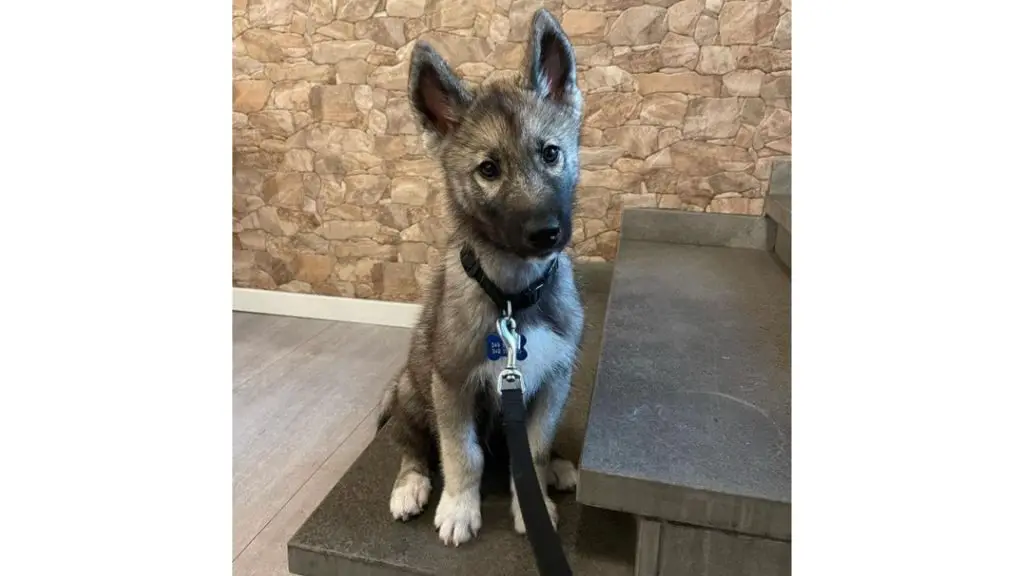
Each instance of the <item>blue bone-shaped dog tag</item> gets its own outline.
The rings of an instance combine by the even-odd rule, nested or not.
[[[486,341],[486,354],[488,359],[493,361],[507,356],[507,350],[501,337],[497,334],[492,333],[487,336]],[[522,361],[526,359],[528,355],[526,348],[527,341],[524,334],[520,334],[520,343],[516,357],[517,361]]]

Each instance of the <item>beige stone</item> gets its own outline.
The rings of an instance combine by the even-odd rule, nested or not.
[[[580,84],[585,93],[610,91],[631,92],[635,90],[636,83],[632,75],[617,66],[602,66],[592,68],[580,74],[583,78]]]
[[[383,162],[381,158],[371,153],[359,152],[346,152],[340,155],[340,160],[342,165],[343,173],[348,174],[359,174],[367,172],[379,176],[382,172],[381,166]]]
[[[700,0],[682,0],[673,4],[668,10],[667,15],[667,27],[671,32],[682,35],[692,35],[696,21],[701,12]]]
[[[325,254],[298,253],[292,261],[291,266],[294,271],[294,277],[296,281],[311,283],[317,283],[325,281],[330,275],[334,265],[334,257]]]
[[[722,138],[734,138],[739,130],[741,109],[739,98],[697,98],[690,103],[683,127],[683,137]]]
[[[370,74],[368,81],[369,85],[377,88],[381,88],[389,90],[405,90],[408,84],[408,64],[402,63],[392,66],[380,66]]]
[[[387,118],[385,114],[378,110],[371,110],[368,116],[367,129],[371,134],[375,135],[385,134],[387,127]]]
[[[786,99],[791,98],[791,75],[787,72],[783,72],[765,76],[760,93],[761,98],[767,100]]]
[[[469,28],[473,27],[477,10],[473,2],[460,0],[454,1],[436,1],[431,3],[432,8],[426,14],[426,21],[428,28],[435,30],[453,30]]]
[[[617,146],[592,147],[582,146],[579,151],[580,166],[585,168],[594,167],[609,166],[624,154],[625,150]]]
[[[237,234],[240,244],[242,248],[250,250],[265,251],[267,235],[265,231],[261,230],[243,230]]]
[[[426,204],[429,191],[428,183],[426,179],[421,177],[397,176],[391,181],[391,197],[392,201],[400,204],[404,204],[421,206]]]
[[[294,34],[276,32],[264,29],[254,28],[245,31],[238,37],[245,50],[245,54],[262,62],[280,62],[289,57],[302,57],[306,55],[307,48],[303,36]]]
[[[396,49],[406,44],[406,39],[404,31],[404,20],[398,18],[384,17],[365,20],[355,23],[356,39],[368,39],[384,46]]]
[[[717,75],[725,74],[736,69],[736,64],[731,51],[728,47],[718,46],[705,46],[700,49],[700,58],[696,70],[702,74]]]
[[[379,224],[375,221],[338,221],[326,221],[321,228],[320,233],[323,237],[329,240],[344,240],[356,238],[371,238],[377,234],[379,230]]]
[[[648,44],[660,42],[667,32],[667,9],[655,6],[645,5],[628,8],[621,13],[612,24],[606,36],[607,43],[613,46],[630,46],[640,44]]]
[[[604,43],[596,44],[575,46],[576,57],[578,66],[585,67],[612,65],[613,61],[613,51],[611,47]]]
[[[713,198],[706,211],[715,213],[759,215],[763,212],[764,198],[749,198],[725,196]]]
[[[233,130],[240,130],[249,128],[248,119],[246,115],[242,113],[236,112],[232,112],[232,126]]]
[[[355,40],[355,25],[351,23],[337,20],[325,26],[320,27],[316,30],[316,34],[320,34],[336,40]]]
[[[345,178],[347,193],[346,202],[358,205],[373,205],[380,201],[388,187],[389,181],[386,177],[373,175],[353,175]]]
[[[617,251],[619,235],[618,231],[607,231],[595,237],[597,253],[607,261],[614,259]]]
[[[767,142],[766,146],[768,150],[788,155],[792,153],[791,142],[791,137],[787,136],[787,137],[772,141]]]
[[[350,41],[332,40],[313,44],[312,51],[312,60],[319,64],[335,64],[343,60],[366,59],[375,46],[374,42],[370,40],[358,40]]]
[[[642,170],[645,172],[658,169],[668,168],[672,168],[672,157],[671,152],[668,148],[663,148],[645,159],[643,162]]]
[[[576,10],[568,10],[561,19],[562,26],[567,35],[571,38],[574,45],[583,45],[601,41],[604,37],[604,32],[607,22],[607,15],[603,12]]]
[[[337,19],[352,22],[356,22],[370,18],[376,11],[381,0],[336,0],[337,9],[336,13]]]
[[[642,49],[637,49],[615,56],[612,61],[613,64],[631,73],[646,73],[658,71],[662,66],[662,60],[661,47],[656,45],[647,47]]]
[[[639,189],[639,185],[641,181],[641,175],[634,173],[624,173],[614,169],[603,169],[589,170],[585,169],[580,171],[579,187],[588,189],[601,188],[611,190],[617,192],[636,193]]]
[[[417,265],[412,263],[398,262],[383,262],[381,266],[381,288],[384,293],[397,300],[411,300],[416,298],[420,292],[416,278]]]
[[[315,82],[325,82],[330,78],[331,72],[331,67],[324,65],[317,65],[307,62],[285,62],[278,64],[268,64],[266,68],[268,77],[274,82],[294,80],[307,80]]]
[[[680,129],[676,128],[665,128],[659,132],[658,139],[658,148],[661,149],[666,147],[682,139],[682,134]]]
[[[712,44],[718,35],[718,20],[706,14],[701,14],[697,21],[693,36],[698,45],[702,46]]]
[[[757,28],[756,24],[760,2],[731,1],[725,3],[719,16],[720,41],[722,45],[743,44],[755,44],[757,39]]]
[[[717,96],[719,92],[719,84],[716,78],[689,72],[665,73],[660,72],[648,74],[640,74],[636,75],[639,93],[644,95],[661,92],[677,92],[699,96]]]
[[[760,93],[765,75],[762,71],[754,69],[755,70],[736,70],[726,74],[723,78],[723,87],[726,94],[734,96],[750,96],[757,97]]]
[[[466,37],[446,32],[431,31],[424,34],[422,38],[431,44],[448,62],[450,66],[455,67],[467,62],[476,62],[485,61],[486,57],[492,50],[486,39],[473,37]],[[499,66],[488,60],[492,65]],[[515,65],[520,66],[521,61]]]
[[[604,138],[606,142],[612,143],[624,149],[629,156],[642,159],[653,153],[657,148],[657,139],[659,128],[655,126],[624,126],[615,128],[610,128],[604,131]]]
[[[348,84],[340,84],[338,85],[320,85],[313,88],[310,93],[310,99],[314,120],[319,121],[333,122],[341,124],[350,124],[361,118],[362,114],[355,105],[353,86]]]
[[[685,118],[688,104],[685,96],[669,93],[658,93],[645,96],[640,108],[639,118],[642,123],[657,126],[682,126]]]
[[[285,152],[284,159],[281,168],[282,170],[302,172],[308,172],[313,171],[313,165],[314,153],[309,150],[294,149]]]
[[[594,237],[608,229],[607,225],[602,219],[586,219],[583,224],[584,239]]]
[[[257,213],[260,228],[270,234],[277,236],[293,236],[298,230],[298,225],[287,219],[282,219],[278,208],[274,206],[265,206],[258,209]]]
[[[319,192],[320,182],[319,177],[315,174],[292,172],[278,172],[265,181],[262,193],[262,197],[266,203],[285,208],[298,209],[302,207],[304,195],[314,196]]]
[[[696,65],[699,55],[700,47],[692,38],[671,33],[668,33],[661,43],[659,54],[661,61],[661,66],[667,68],[686,68],[693,69]]]
[[[600,146],[603,141],[603,134],[602,130],[590,126],[584,125],[581,130],[581,145],[586,146]]]
[[[708,176],[725,171],[746,171],[752,167],[755,159],[746,149],[730,146],[722,146],[696,141],[682,140],[670,146],[673,162],[673,168],[686,177]]]
[[[413,263],[426,263],[428,260],[428,245],[424,243],[414,242],[404,242],[399,245],[399,261]]]
[[[766,72],[774,72],[791,69],[791,53],[787,50],[779,50],[774,48],[758,46],[738,45],[731,48],[738,69],[759,69]]]
[[[459,66],[456,70],[456,72],[460,77],[471,80],[481,81],[488,77],[494,70],[494,67],[486,63],[466,63]]]
[[[492,14],[488,31],[488,38],[495,43],[507,42],[510,29],[510,22],[508,17],[502,14]]]
[[[286,292],[301,293],[312,293],[312,286],[310,283],[297,280],[294,280],[285,284],[278,286],[277,290]]]
[[[235,80],[249,79],[258,76],[265,76],[264,72],[265,68],[264,64],[254,59],[244,56],[233,56],[233,72]]]
[[[681,209],[683,204],[681,198],[677,195],[667,194],[657,195],[657,207],[661,209]]]
[[[346,84],[363,85],[367,80],[367,75],[369,67],[368,63],[363,60],[344,60],[337,63],[334,67],[336,84]]]
[[[280,26],[290,24],[293,10],[292,4],[292,0],[249,0],[248,5],[248,20],[255,26],[263,27]]]
[[[294,238],[297,247],[301,249],[310,250],[316,253],[328,253],[330,245],[328,241],[322,237],[314,233],[297,233]]]
[[[623,195],[622,199],[624,208],[657,208],[657,195],[650,193],[645,194],[629,194]]]
[[[310,110],[310,92],[312,85],[310,82],[303,80],[298,81],[284,81],[276,84],[272,90],[271,99],[275,108],[297,110]]]
[[[233,18],[232,23],[232,38],[236,38],[242,33],[251,27],[248,21],[244,18]]]
[[[753,139],[756,131],[750,126],[746,125],[741,125],[739,130],[732,144],[739,147],[748,148],[753,145]]]
[[[309,0],[308,14],[313,22],[318,26],[326,24],[334,20],[335,15],[333,2],[336,0]]]
[[[773,47],[780,49],[787,50],[791,50],[791,29],[792,25],[791,12],[786,12],[781,15],[773,35],[773,39],[772,43]]]
[[[436,160],[429,158],[410,158],[396,161],[392,163],[392,167],[396,176],[422,176],[430,178],[435,177],[440,173],[440,169]]]
[[[760,184],[757,178],[750,174],[743,172],[724,172],[710,176],[708,182],[716,194],[732,192],[741,193],[746,193],[759,190]]]
[[[275,110],[266,110],[261,112],[250,114],[249,119],[250,125],[264,134],[271,137],[286,137],[290,135],[294,132],[294,125],[291,114],[287,111]]]
[[[770,112],[761,125],[760,130],[766,141],[776,140],[780,138],[789,137],[791,133],[791,112],[780,109],[775,109]]]
[[[419,134],[419,126],[413,114],[408,101],[404,99],[393,99],[388,101],[386,109],[387,123],[387,134]]]
[[[238,80],[233,83],[233,110],[245,113],[257,112],[262,110],[267,101],[273,85],[269,80]]]
[[[425,10],[426,0],[387,0],[386,5],[386,11],[389,16],[409,18],[418,18],[424,15]]]
[[[523,44],[513,43],[498,44],[486,59],[486,62],[498,69],[513,70],[517,70],[522,66],[525,55],[525,48]]]
[[[604,218],[608,210],[609,206],[611,191],[606,189],[601,189],[598,195],[591,196],[580,198],[577,202],[577,212],[580,216],[590,218]]]
[[[584,125],[590,128],[609,128],[616,127],[635,117],[638,112],[642,97],[635,93],[599,93],[587,97],[586,102]]]
[[[766,109],[763,100],[756,98],[742,98],[741,121],[746,124],[757,125],[763,120]]]

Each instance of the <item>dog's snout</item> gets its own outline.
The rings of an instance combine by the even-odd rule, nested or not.
[[[557,219],[551,219],[535,223],[527,228],[526,240],[531,247],[538,250],[548,250],[556,246],[560,238],[561,229]]]

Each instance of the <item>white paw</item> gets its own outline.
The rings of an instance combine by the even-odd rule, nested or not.
[[[481,527],[481,517],[479,495],[473,490],[468,490],[456,495],[452,495],[447,491],[442,492],[435,516],[434,523],[440,538],[445,545],[453,544],[457,546],[471,539]]]
[[[546,476],[546,481],[548,485],[553,487],[560,491],[569,491],[576,487],[578,479],[578,473],[576,468],[570,460],[560,459],[553,459],[547,467]]]
[[[521,509],[520,509],[517,495],[513,493],[511,508],[515,531],[520,534],[526,534],[526,529],[522,516]],[[557,509],[555,503],[548,497],[544,496],[548,514],[553,526],[557,529],[558,517]]]
[[[421,513],[429,497],[431,487],[431,483],[428,477],[416,472],[409,472],[393,489],[390,501],[390,509],[394,519],[405,521]]]

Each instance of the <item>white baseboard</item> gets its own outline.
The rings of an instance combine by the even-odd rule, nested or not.
[[[296,293],[268,290],[237,288],[233,289],[233,310],[237,311],[382,325],[402,327],[412,327],[418,319],[421,307],[417,304]]]

